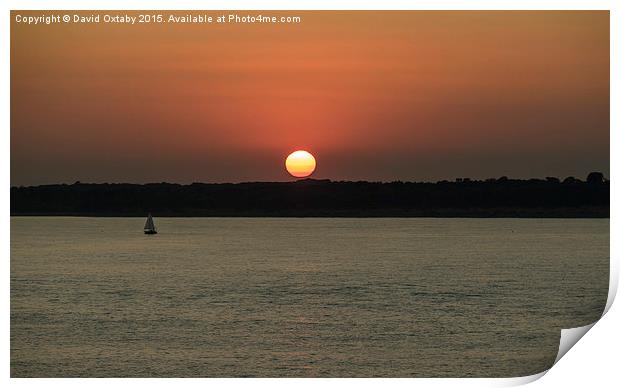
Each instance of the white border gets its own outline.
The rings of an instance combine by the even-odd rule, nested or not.
[[[1,324],[2,332],[2,351],[1,364],[3,380],[8,380],[10,369],[10,316],[9,312],[10,236],[9,202],[10,172],[10,104],[10,49],[10,10],[64,9],[69,10],[97,9],[102,10],[129,10],[150,9],[173,10],[196,9],[225,10],[296,10],[317,9],[326,10],[357,9],[482,10],[611,10],[611,65],[611,116],[610,149],[618,149],[618,87],[620,23],[620,2],[607,0],[576,1],[542,0],[472,0],[400,1],[390,0],[374,1],[362,0],[354,2],[317,0],[281,1],[268,0],[260,1],[244,1],[240,0],[199,2],[195,0],[169,1],[156,0],[127,2],[116,0],[104,1],[100,0],[86,1],[69,0],[57,1],[20,1],[10,0],[2,2],[4,13],[0,21],[0,57],[2,72],[2,89],[0,111],[2,126],[3,161],[0,172],[5,188],[2,192],[1,206],[5,216],[0,223],[0,229],[4,250],[2,285],[4,295],[1,300],[3,312]],[[59,386],[81,386],[85,384],[103,387],[108,384],[163,386],[173,385],[194,386],[207,384],[225,387],[250,384],[264,387],[296,385],[301,386],[329,385],[333,386],[352,385],[365,387],[377,384],[396,386],[409,386],[413,384],[424,386],[502,386],[526,383],[541,377],[544,373],[536,376],[512,379],[273,379],[90,379],[10,379],[9,383],[16,386],[44,385]],[[585,385],[598,386],[614,386],[617,381],[618,326],[620,328],[620,315],[617,306],[609,311],[601,321],[558,364],[549,370],[547,376],[533,383],[539,386],[557,386],[580,387]],[[616,294],[618,280],[617,242],[620,236],[613,222],[611,226],[611,280],[607,310]],[[614,219],[618,214],[614,196],[618,191],[616,182],[611,176],[611,214]],[[611,172],[617,165],[618,158],[611,152]]]
[[[161,0],[135,0],[130,3],[117,0],[104,1],[100,0],[83,1],[77,0],[59,0],[55,1],[35,0],[8,0],[6,9],[33,10],[47,9],[52,10],[140,10],[148,9],[159,10],[331,10],[355,9],[362,10],[408,10],[515,10],[608,10],[613,9],[614,0],[565,0],[561,1],[553,0],[414,0],[407,1],[399,0],[362,0],[356,1],[300,0],[296,1],[276,0],[231,0],[227,1],[217,0],[207,1],[198,3],[191,0],[167,1]]]

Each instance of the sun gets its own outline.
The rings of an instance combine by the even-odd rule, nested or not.
[[[306,151],[302,150],[298,150],[287,156],[285,163],[286,169],[292,176],[300,178],[310,176],[314,171],[316,167],[316,161],[312,154]]]

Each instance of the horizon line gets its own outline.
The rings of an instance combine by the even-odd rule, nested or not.
[[[77,180],[72,183],[51,183],[24,185],[11,185],[10,188],[22,188],[48,186],[98,185],[161,185],[165,184],[170,185],[188,186],[196,184],[213,185],[265,184],[291,184],[308,182],[327,183],[361,183],[384,184],[428,184],[451,183],[492,183],[512,181],[539,181],[553,183],[586,183],[592,174],[597,174],[606,183],[610,181],[602,172],[594,171],[588,174],[584,180],[574,176],[569,176],[562,178],[553,176],[524,178],[511,178],[507,176],[483,178],[478,179],[474,178],[464,177],[453,178],[453,180],[443,179],[432,181],[420,181],[394,180],[387,181],[377,180],[334,180],[327,178],[315,178],[309,177],[292,180],[278,181],[255,181],[221,182],[196,181],[189,183],[168,182],[166,181],[137,183],[133,182],[84,182]]]

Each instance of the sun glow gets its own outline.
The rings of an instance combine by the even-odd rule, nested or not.
[[[316,163],[315,159],[312,154],[303,150],[299,150],[292,153],[286,158],[285,165],[287,170],[292,176],[300,178],[310,176],[314,171],[316,167]]]

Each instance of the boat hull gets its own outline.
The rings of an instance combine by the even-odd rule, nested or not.
[[[157,234],[157,231],[151,230],[146,230],[145,229],[144,234],[151,235]]]

